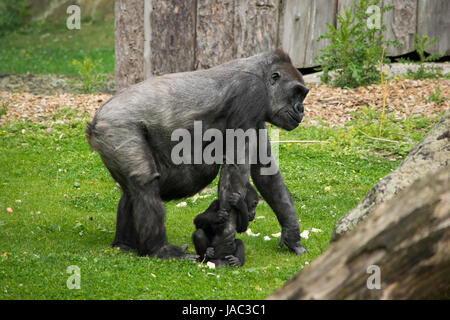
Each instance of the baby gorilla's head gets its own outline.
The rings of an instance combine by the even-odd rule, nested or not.
[[[259,201],[259,199],[258,195],[256,191],[251,185],[249,182],[247,185],[247,191],[246,195],[245,200],[248,210],[248,215],[249,221],[253,221],[255,217],[256,212],[255,210],[257,205]]]

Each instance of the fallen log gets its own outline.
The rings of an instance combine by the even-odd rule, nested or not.
[[[409,186],[415,181],[433,173],[442,168],[450,165],[450,109],[433,128],[428,134],[407,156],[397,169],[379,181],[359,204],[340,219],[335,226],[331,240],[335,241],[344,233],[352,229],[361,221],[366,217],[379,205],[395,196],[401,190]]]
[[[267,299],[419,299],[450,298],[450,168],[446,167],[433,174],[417,181],[390,200],[381,204],[354,229],[345,234],[337,241],[331,243],[329,249],[269,297]]]

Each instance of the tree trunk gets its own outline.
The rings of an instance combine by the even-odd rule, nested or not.
[[[159,0],[152,0],[147,38],[149,39],[149,57],[147,61],[147,78],[153,75],[160,75],[168,73],[172,73],[189,71],[194,69],[195,55],[195,47],[196,1],[192,0],[173,0],[169,1]]]
[[[401,190],[409,186],[416,180],[427,176],[441,168],[446,167],[450,164],[450,136],[449,132],[450,124],[450,111],[448,111],[424,139],[414,148],[396,170],[378,182],[358,205],[339,220],[333,232],[332,241],[336,240],[344,233],[352,229],[363,219],[368,215],[381,203],[392,198]]]
[[[417,181],[394,198],[382,204],[356,228],[343,236],[340,240],[331,244],[328,250],[272,295],[268,299],[415,299],[450,298],[450,170],[448,166],[434,174]]]
[[[116,0],[115,5],[115,74],[116,92],[131,85],[139,82],[144,79],[144,58],[143,54],[144,50],[144,2],[137,0]]]

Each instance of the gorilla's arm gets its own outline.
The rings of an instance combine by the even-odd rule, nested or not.
[[[246,231],[248,227],[249,221],[249,214],[247,205],[244,200],[244,197],[237,193],[233,193],[230,197],[230,203],[236,214],[236,231],[239,233]]]
[[[234,254],[235,255],[229,255],[225,257],[226,261],[229,266],[243,266],[245,262],[245,247],[241,239],[237,239],[235,240],[236,250]]]
[[[199,228],[192,234],[192,240],[197,253],[200,257],[202,259],[207,259],[208,248],[210,248],[211,244],[210,240],[203,229]]]
[[[242,241],[243,240],[237,239],[235,240],[236,248],[235,257],[239,259],[239,263],[238,266],[243,266],[245,262],[245,247]]]
[[[192,240],[197,253],[203,259],[207,259],[206,255],[208,250],[211,246],[212,239],[217,232],[220,227],[219,224],[219,218],[217,212],[219,209],[219,200],[214,200],[206,210],[202,213],[198,215],[194,218],[194,222],[196,229],[192,235]]]
[[[286,244],[290,250],[300,255],[306,252],[306,250],[300,243],[299,227],[292,197],[281,175],[280,171],[276,167],[275,174],[265,174],[261,169],[269,167],[271,164],[265,165],[261,163],[251,165],[251,176],[255,185],[263,197],[275,213],[282,228],[281,241],[280,239],[279,248]],[[276,165],[275,161],[272,156],[269,139],[267,136],[267,155],[271,157],[271,161],[272,165]],[[261,124],[259,128],[265,128],[265,124]]]
[[[218,222],[218,219],[217,212],[219,209],[219,202],[218,200],[214,200],[206,210],[202,213],[198,215],[194,218],[194,223],[196,227],[196,229],[205,229],[203,230],[208,231],[212,232],[213,226],[214,224]]]

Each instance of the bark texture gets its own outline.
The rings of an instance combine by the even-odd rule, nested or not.
[[[422,179],[441,168],[446,167],[449,171],[450,157],[450,109],[422,141],[413,149],[397,169],[378,182],[358,205],[339,220],[335,227],[332,237],[332,241],[336,240],[344,233],[352,229],[362,220],[367,216],[380,204],[392,198],[401,190],[409,186],[418,179]]]
[[[416,182],[389,201],[383,203],[361,224],[338,241],[331,244],[328,250],[268,298],[273,299],[419,299],[450,298],[450,171],[447,167]],[[378,278],[380,287],[376,288]]]
[[[144,80],[144,14],[144,1],[136,0],[115,0],[115,76],[116,90],[118,91],[131,85]]]

